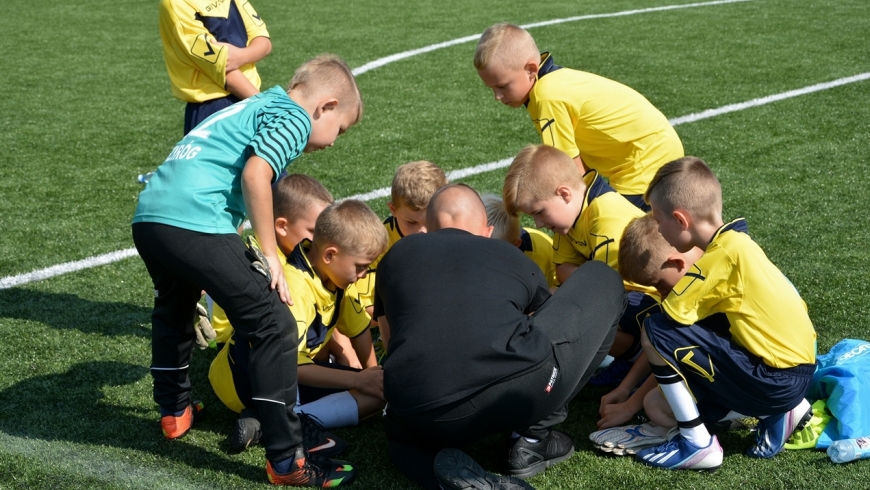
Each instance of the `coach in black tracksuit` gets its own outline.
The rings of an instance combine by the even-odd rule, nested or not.
[[[571,455],[574,442],[551,427],[566,419],[568,405],[607,354],[624,306],[624,286],[618,274],[602,262],[587,262],[551,297],[542,271],[515,246],[500,240],[490,239],[483,205],[473,188],[455,184],[439,190],[430,202],[427,218],[429,233],[407,236],[395,244],[379,264],[374,313],[381,325],[387,324],[390,332],[388,355],[384,363],[384,390],[388,404],[385,425],[390,442],[391,462],[423,487],[437,488],[430,468],[436,451],[443,447],[464,445],[494,433],[519,433],[523,451],[511,450],[508,465],[510,472],[526,478]],[[548,454],[545,446],[555,444],[557,454]]]

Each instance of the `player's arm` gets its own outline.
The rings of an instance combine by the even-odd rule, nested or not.
[[[369,328],[365,328],[365,330],[357,336],[350,339],[350,341],[362,366],[366,368],[377,366],[377,360],[373,345],[371,331]]]
[[[585,175],[589,170],[589,169],[585,164],[582,159],[580,155],[578,154],[574,159],[575,164],[582,175]]]
[[[247,212],[254,232],[260,244],[260,248],[268,263],[271,273],[271,288],[276,289],[282,302],[292,305],[292,300],[289,293],[283,269],[277,254],[277,246],[274,229],[271,183],[274,172],[271,166],[262,158],[253,154],[247,161],[242,173],[242,191]]]
[[[240,99],[245,99],[259,93],[260,92],[240,70],[234,70],[226,73],[226,90]]]
[[[556,265],[556,275],[557,279],[560,284],[564,284],[565,282],[576,269],[579,268],[579,265],[571,263],[565,263]]]
[[[385,315],[382,315],[377,318],[377,322],[380,333],[380,337],[383,343],[384,350],[389,352],[388,346],[390,337],[390,326],[387,320]]]
[[[559,284],[564,284],[570,275],[581,265],[587,261],[587,258],[578,250],[574,246],[568,238],[559,234],[555,234],[553,238],[553,259],[556,271],[556,277]]]
[[[320,360],[321,354],[327,353],[333,355],[337,364],[345,365],[354,368],[359,369],[363,368],[362,364],[354,350],[353,344],[349,338],[338,331],[334,331],[332,336],[326,345],[327,349],[322,349],[318,354],[317,359]]]
[[[215,44],[225,47],[228,51],[225,69],[228,74],[230,71],[237,70],[247,64],[253,64],[263,59],[271,52],[272,46],[271,40],[267,37],[261,36],[251,40],[247,47],[238,47],[228,43],[216,42]]]
[[[310,363],[298,366],[298,382],[303,385],[315,387],[329,388],[349,390],[354,389],[360,392],[383,400],[383,369],[379,366],[371,367],[358,372],[340,369],[334,369]]]
[[[602,397],[600,403],[599,414],[602,418],[598,422],[598,428],[602,429],[617,426],[626,422],[643,408],[643,399],[647,392],[656,386],[655,378],[650,376],[651,370],[645,353],[642,351],[622,382],[613,390]],[[645,378],[647,378],[646,382],[636,392],[643,392],[638,395],[632,394],[632,389]],[[648,383],[652,378],[652,384]]]
[[[577,144],[575,130],[576,120],[579,116],[566,101],[560,100],[552,100],[544,98],[536,101],[535,107],[530,107],[529,111],[544,144],[558,148],[573,158],[581,172],[585,174],[585,165],[582,160]]]

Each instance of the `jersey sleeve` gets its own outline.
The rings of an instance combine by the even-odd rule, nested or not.
[[[164,0],[160,2],[159,15],[159,28],[164,41],[172,45],[173,51],[179,60],[196,67],[197,70],[220,86],[225,88],[226,82],[226,66],[228,51],[226,47],[215,44],[215,39],[205,27],[203,23],[196,19],[196,10],[186,2]]]
[[[564,263],[568,263],[578,265],[584,264],[588,259],[574,247],[570,240],[565,235],[555,234],[553,241],[553,261],[556,266]]]
[[[339,318],[336,328],[343,334],[350,338],[354,338],[364,332],[370,324],[370,319],[359,299],[359,294],[353,283],[345,291],[340,307]]]
[[[279,111],[270,119],[262,124],[254,136],[249,146],[254,154],[264,159],[273,169],[273,182],[288,165],[304,151],[311,131],[310,120],[302,109],[294,110]]]
[[[269,37],[265,22],[256,11],[251,3],[245,0],[237,0],[237,4],[244,20],[248,39],[248,43],[256,37]]]
[[[572,116],[571,111],[567,103],[563,101],[545,99],[536,101],[534,111],[530,111],[535,126],[542,138],[542,143],[562,150],[572,158],[579,156],[580,152],[577,146],[575,131],[576,121]]]

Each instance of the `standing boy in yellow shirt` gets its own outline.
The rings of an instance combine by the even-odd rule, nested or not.
[[[496,24],[487,29],[480,38],[474,57],[474,65],[486,86],[492,89],[496,100],[515,108],[525,106],[544,143],[560,149],[570,156],[581,171],[594,170],[607,179],[611,187],[641,209],[648,210],[642,196],[657,169],[669,161],[684,156],[681,141],[666,117],[638,92],[617,82],[593,74],[561,67],[555,64],[549,53],[540,53],[531,35],[520,27],[510,24]]]

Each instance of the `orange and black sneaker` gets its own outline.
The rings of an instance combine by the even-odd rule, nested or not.
[[[299,446],[287,473],[278,473],[273,467],[269,460],[266,464],[266,471],[269,482],[275,485],[284,485],[320,488],[333,488],[352,483],[356,476],[356,471],[350,462],[328,459],[321,456],[307,455],[303,448]]]
[[[181,415],[170,414],[162,416],[160,422],[163,434],[165,438],[171,440],[180,438],[187,434],[191,427],[205,415],[205,408],[201,401],[194,401],[179,414]]]

